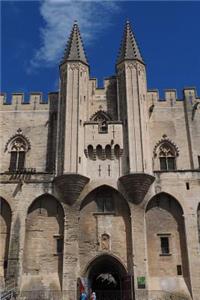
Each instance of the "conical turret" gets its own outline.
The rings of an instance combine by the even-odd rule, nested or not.
[[[75,22],[72,28],[72,30],[67,44],[65,50],[63,58],[61,62],[61,64],[67,61],[80,61],[85,64],[88,65],[89,65],[86,57],[82,40],[79,28],[77,22]]]
[[[118,64],[125,60],[138,60],[143,63],[145,63],[144,62],[142,57],[138,46],[133,32],[129,21],[126,21],[123,38],[122,39],[121,45],[117,60],[116,64]]]

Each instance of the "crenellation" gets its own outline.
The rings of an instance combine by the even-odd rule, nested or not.
[[[6,103],[6,93],[0,93],[0,105],[5,105]]]
[[[194,104],[197,100],[198,102],[200,98],[197,96],[197,92],[196,87],[185,87],[183,90],[183,99],[187,101],[190,104]]]
[[[158,89],[154,89],[152,90],[148,90],[147,92],[147,96],[148,102],[150,105],[155,104],[155,102],[159,101],[160,97],[159,99],[159,91]]]
[[[48,110],[49,104],[49,98],[50,96],[48,94],[48,101],[44,100],[42,96],[42,92],[33,92],[29,93],[28,99],[25,99],[25,94],[21,92],[15,92],[11,94],[11,98],[9,100],[8,98],[6,94],[7,93],[1,93],[0,96],[0,108],[2,111],[7,110],[12,111],[37,110]]]
[[[176,89],[166,89],[164,92],[164,100],[170,102],[171,107],[172,106],[176,103],[177,99],[177,93]]]
[[[18,92],[20,93],[15,92],[17,93],[12,93],[11,101],[12,105],[16,106],[15,107],[21,104],[23,104],[24,100],[24,93],[22,93]]]

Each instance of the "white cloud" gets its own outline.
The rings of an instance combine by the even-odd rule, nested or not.
[[[40,13],[44,21],[44,25],[41,29],[41,47],[36,52],[30,63],[29,72],[33,69],[38,67],[42,64],[45,66],[50,66],[58,62],[64,52],[64,48],[71,30],[74,20],[77,20],[79,25],[84,42],[84,44],[88,44],[98,39],[98,34],[104,29],[111,25],[111,20],[113,12],[117,12],[119,9],[117,2],[107,1],[89,1],[49,0],[44,0],[40,5]]]

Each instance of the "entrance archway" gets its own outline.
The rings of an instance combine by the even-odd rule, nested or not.
[[[98,300],[120,300],[124,299],[128,300],[133,298],[131,297],[132,291],[132,277],[128,275],[125,268],[119,260],[112,256],[108,255],[101,255],[92,262],[89,267],[88,272],[88,277],[90,284],[91,290],[95,292]]]

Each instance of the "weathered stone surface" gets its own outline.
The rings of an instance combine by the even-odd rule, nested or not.
[[[0,152],[0,192],[1,196],[0,217],[0,287],[14,280],[17,285],[20,299],[61,299],[66,300],[79,299],[80,282],[87,284],[89,280],[93,288],[97,286],[97,276],[106,272],[116,277],[117,287],[126,299],[144,300],[155,299],[188,299],[199,300],[200,290],[200,144],[200,100],[194,88],[185,88],[183,94],[183,99],[177,99],[175,89],[165,91],[165,99],[160,101],[158,91],[147,91],[146,69],[137,50],[136,56],[131,57],[122,49],[123,56],[117,65],[115,75],[104,80],[104,88],[97,88],[97,79],[89,79],[89,67],[82,48],[79,54],[76,47],[65,60],[60,67],[61,88],[59,93],[50,93],[48,104],[41,100],[41,93],[32,93],[28,104],[24,104],[24,96],[20,93],[13,94],[11,104],[6,104],[5,94],[0,94],[0,133],[1,137]],[[162,253],[161,237],[168,238],[169,253]],[[73,48],[81,44],[79,32],[77,41],[73,39]],[[133,37],[129,26],[129,38]],[[129,295],[124,293],[125,285]],[[26,156],[22,165],[22,155]],[[129,50],[132,43],[129,39]]]

